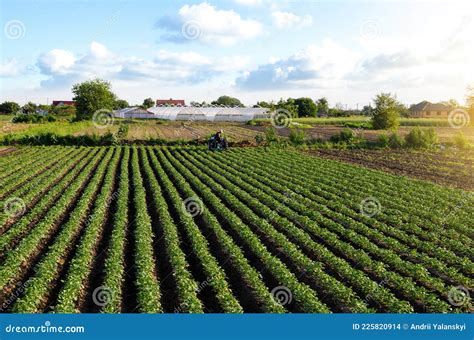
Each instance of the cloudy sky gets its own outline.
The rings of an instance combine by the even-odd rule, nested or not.
[[[1,0],[0,18],[3,29],[0,44],[0,101],[13,100],[23,103],[29,100],[40,103],[71,99],[71,84],[96,77],[109,80],[118,96],[134,104],[142,102],[145,97],[209,101],[223,94],[236,96],[249,106],[259,100],[277,100],[282,97],[308,96],[314,99],[326,96],[332,104],[340,103],[354,108],[368,103],[379,92],[393,92],[408,105],[423,100],[439,101],[454,98],[462,102],[468,85],[474,83],[474,1],[314,1],[238,0],[214,1],[74,0],[70,1],[48,0]]]

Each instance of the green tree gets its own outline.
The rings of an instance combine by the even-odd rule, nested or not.
[[[116,99],[116,95],[111,91],[111,86],[109,82],[101,79],[94,79],[88,81],[76,84],[73,86],[72,91],[75,95],[73,99],[76,103],[76,116],[78,120],[90,119],[97,110],[113,110]]]
[[[276,102],[275,109],[278,110],[284,110],[289,112],[292,118],[293,117],[298,117],[298,108],[293,98],[287,98],[289,99],[285,100],[284,101],[282,97],[277,104]]]
[[[147,109],[154,106],[155,105],[155,101],[151,98],[147,98],[145,99],[144,100],[142,106],[143,108]]]
[[[318,116],[327,115],[329,114],[329,107],[328,100],[324,97],[319,99],[316,102],[317,110],[317,114]]]
[[[361,111],[361,114],[365,116],[369,116],[369,117],[373,115],[374,111],[374,110],[371,105],[365,105]]]
[[[20,109],[20,105],[15,102],[10,101],[6,101],[0,104],[0,114],[16,114]]]
[[[117,110],[127,108],[130,106],[128,102],[126,100],[120,99],[116,99],[114,105],[114,109]]]
[[[381,93],[376,96],[374,100],[375,107],[374,112],[372,119],[372,122],[374,129],[391,129],[395,130],[399,127],[400,107],[400,103],[397,101],[396,96],[392,95],[389,93]]]
[[[225,96],[220,96],[217,100],[212,102],[211,104],[214,105],[219,105],[235,107],[244,107],[244,106],[239,99],[232,97],[224,95]]]
[[[294,100],[295,105],[297,106],[298,116],[299,117],[315,117],[317,112],[317,107],[313,100],[310,98],[305,97],[301,97]]]
[[[263,108],[274,109],[275,105],[276,104],[272,101],[273,102],[258,101],[256,105],[252,106],[255,108],[259,108],[257,107]]]
[[[402,117],[409,117],[410,112],[408,107],[404,104],[399,102],[397,105],[397,110],[401,118]]]
[[[24,105],[21,109],[21,111],[25,114],[32,114],[36,113],[37,106],[36,104],[32,102],[28,102],[28,103]]]
[[[459,108],[461,106],[457,100],[453,99],[449,99],[448,101],[445,101],[441,103],[452,108],[453,109]]]

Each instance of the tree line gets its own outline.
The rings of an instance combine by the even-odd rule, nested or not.
[[[314,100],[308,97],[281,99],[276,102],[259,101],[254,107],[268,108],[271,112],[280,109],[286,110],[293,118],[304,117],[323,117],[327,116],[336,117],[355,115],[362,115],[372,117],[373,128],[398,128],[398,118],[409,116],[409,108],[398,100],[396,96],[390,93],[379,93],[373,100],[373,104],[367,105],[360,110],[347,110],[340,104],[330,107],[328,100],[324,97]],[[65,105],[60,106],[44,105],[39,105],[29,102],[23,106],[11,101],[7,101],[0,104],[0,113],[7,114],[15,114],[22,113],[26,114],[45,113],[57,115],[75,116],[77,120],[90,119],[95,111],[102,110],[115,110],[125,108],[130,106],[126,100],[120,99],[113,93],[110,82],[100,79],[94,79],[73,85],[72,90],[74,96],[75,106]],[[225,95],[210,103],[204,102],[191,102],[191,106],[201,106],[216,105],[236,107],[245,107],[239,99]],[[151,98],[145,98],[140,107],[147,109],[155,105],[155,101]],[[470,87],[468,91],[467,102],[474,106],[474,87]],[[452,107],[460,107],[454,99],[445,103]]]

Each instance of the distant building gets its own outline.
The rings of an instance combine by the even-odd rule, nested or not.
[[[409,110],[410,112],[410,117],[417,118],[444,118],[448,117],[449,113],[451,112],[452,108],[451,106],[440,103],[433,104],[427,101],[423,101],[419,103],[411,106]]]
[[[269,109],[263,108],[255,108],[236,107],[234,108],[213,106],[207,107],[168,106],[164,105],[144,109],[140,107],[134,107],[126,108],[114,111],[114,116],[120,118],[132,118],[155,119],[186,121],[220,121],[243,122],[258,118],[269,118]]]
[[[185,101],[183,100],[176,100],[171,98],[169,99],[158,99],[156,102],[156,106],[185,106]]]
[[[52,105],[53,106],[63,106],[65,105],[76,106],[76,102],[74,101],[65,101],[53,100]]]

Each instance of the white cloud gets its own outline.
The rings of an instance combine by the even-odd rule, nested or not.
[[[71,66],[73,66],[76,61],[76,59],[73,53],[65,50],[58,49],[54,49],[46,53],[41,54],[38,60],[37,64],[43,74],[64,74],[68,73]]]
[[[240,5],[247,6],[257,6],[262,4],[263,2],[263,0],[234,0],[234,2]]]
[[[18,62],[16,59],[12,58],[13,59],[9,59],[4,62],[0,63],[0,77],[13,77],[18,76],[21,72],[21,67],[20,67]]]
[[[237,86],[249,89],[267,88],[269,89],[277,87],[281,88],[304,87],[322,87],[326,86],[330,87],[337,86],[342,81],[346,74],[352,71],[358,60],[358,55],[352,51],[341,46],[330,39],[325,39],[320,46],[313,44],[303,49],[284,59],[272,59],[269,63],[261,65],[256,69],[237,79]]]
[[[103,59],[108,58],[112,56],[111,52],[103,45],[95,41],[91,43],[90,48],[90,54],[93,58],[98,59]]]
[[[195,66],[210,65],[212,60],[198,53],[192,51],[182,52],[173,52],[165,50],[158,51],[157,60],[160,62],[166,63],[188,65]]]
[[[226,73],[231,69],[236,70],[243,69],[249,62],[248,58],[239,56],[219,58],[213,58],[191,51],[178,52],[166,50],[159,50],[152,59],[147,59],[130,56],[116,55],[103,45],[93,41],[88,52],[80,57],[75,57],[72,52],[57,49],[41,54],[38,60],[38,65],[42,74],[49,77],[41,83],[46,87],[64,87],[76,82],[96,77],[101,77],[112,81],[115,80],[125,82],[137,82],[152,81],[163,84],[182,83],[198,83],[212,79]]]
[[[310,26],[312,25],[312,18],[310,15],[300,16],[290,12],[276,11],[271,14],[274,25],[279,29],[291,29],[293,28],[298,29]]]
[[[198,41],[207,44],[215,44],[223,46],[227,46],[232,45],[240,41],[251,39],[262,33],[262,24],[256,20],[248,19],[243,19],[239,14],[232,10],[219,10],[207,2],[194,5],[185,5],[180,8],[177,17],[172,17],[166,16],[161,18],[155,26],[160,29],[170,32],[161,37],[166,40],[181,43],[185,42]]]

